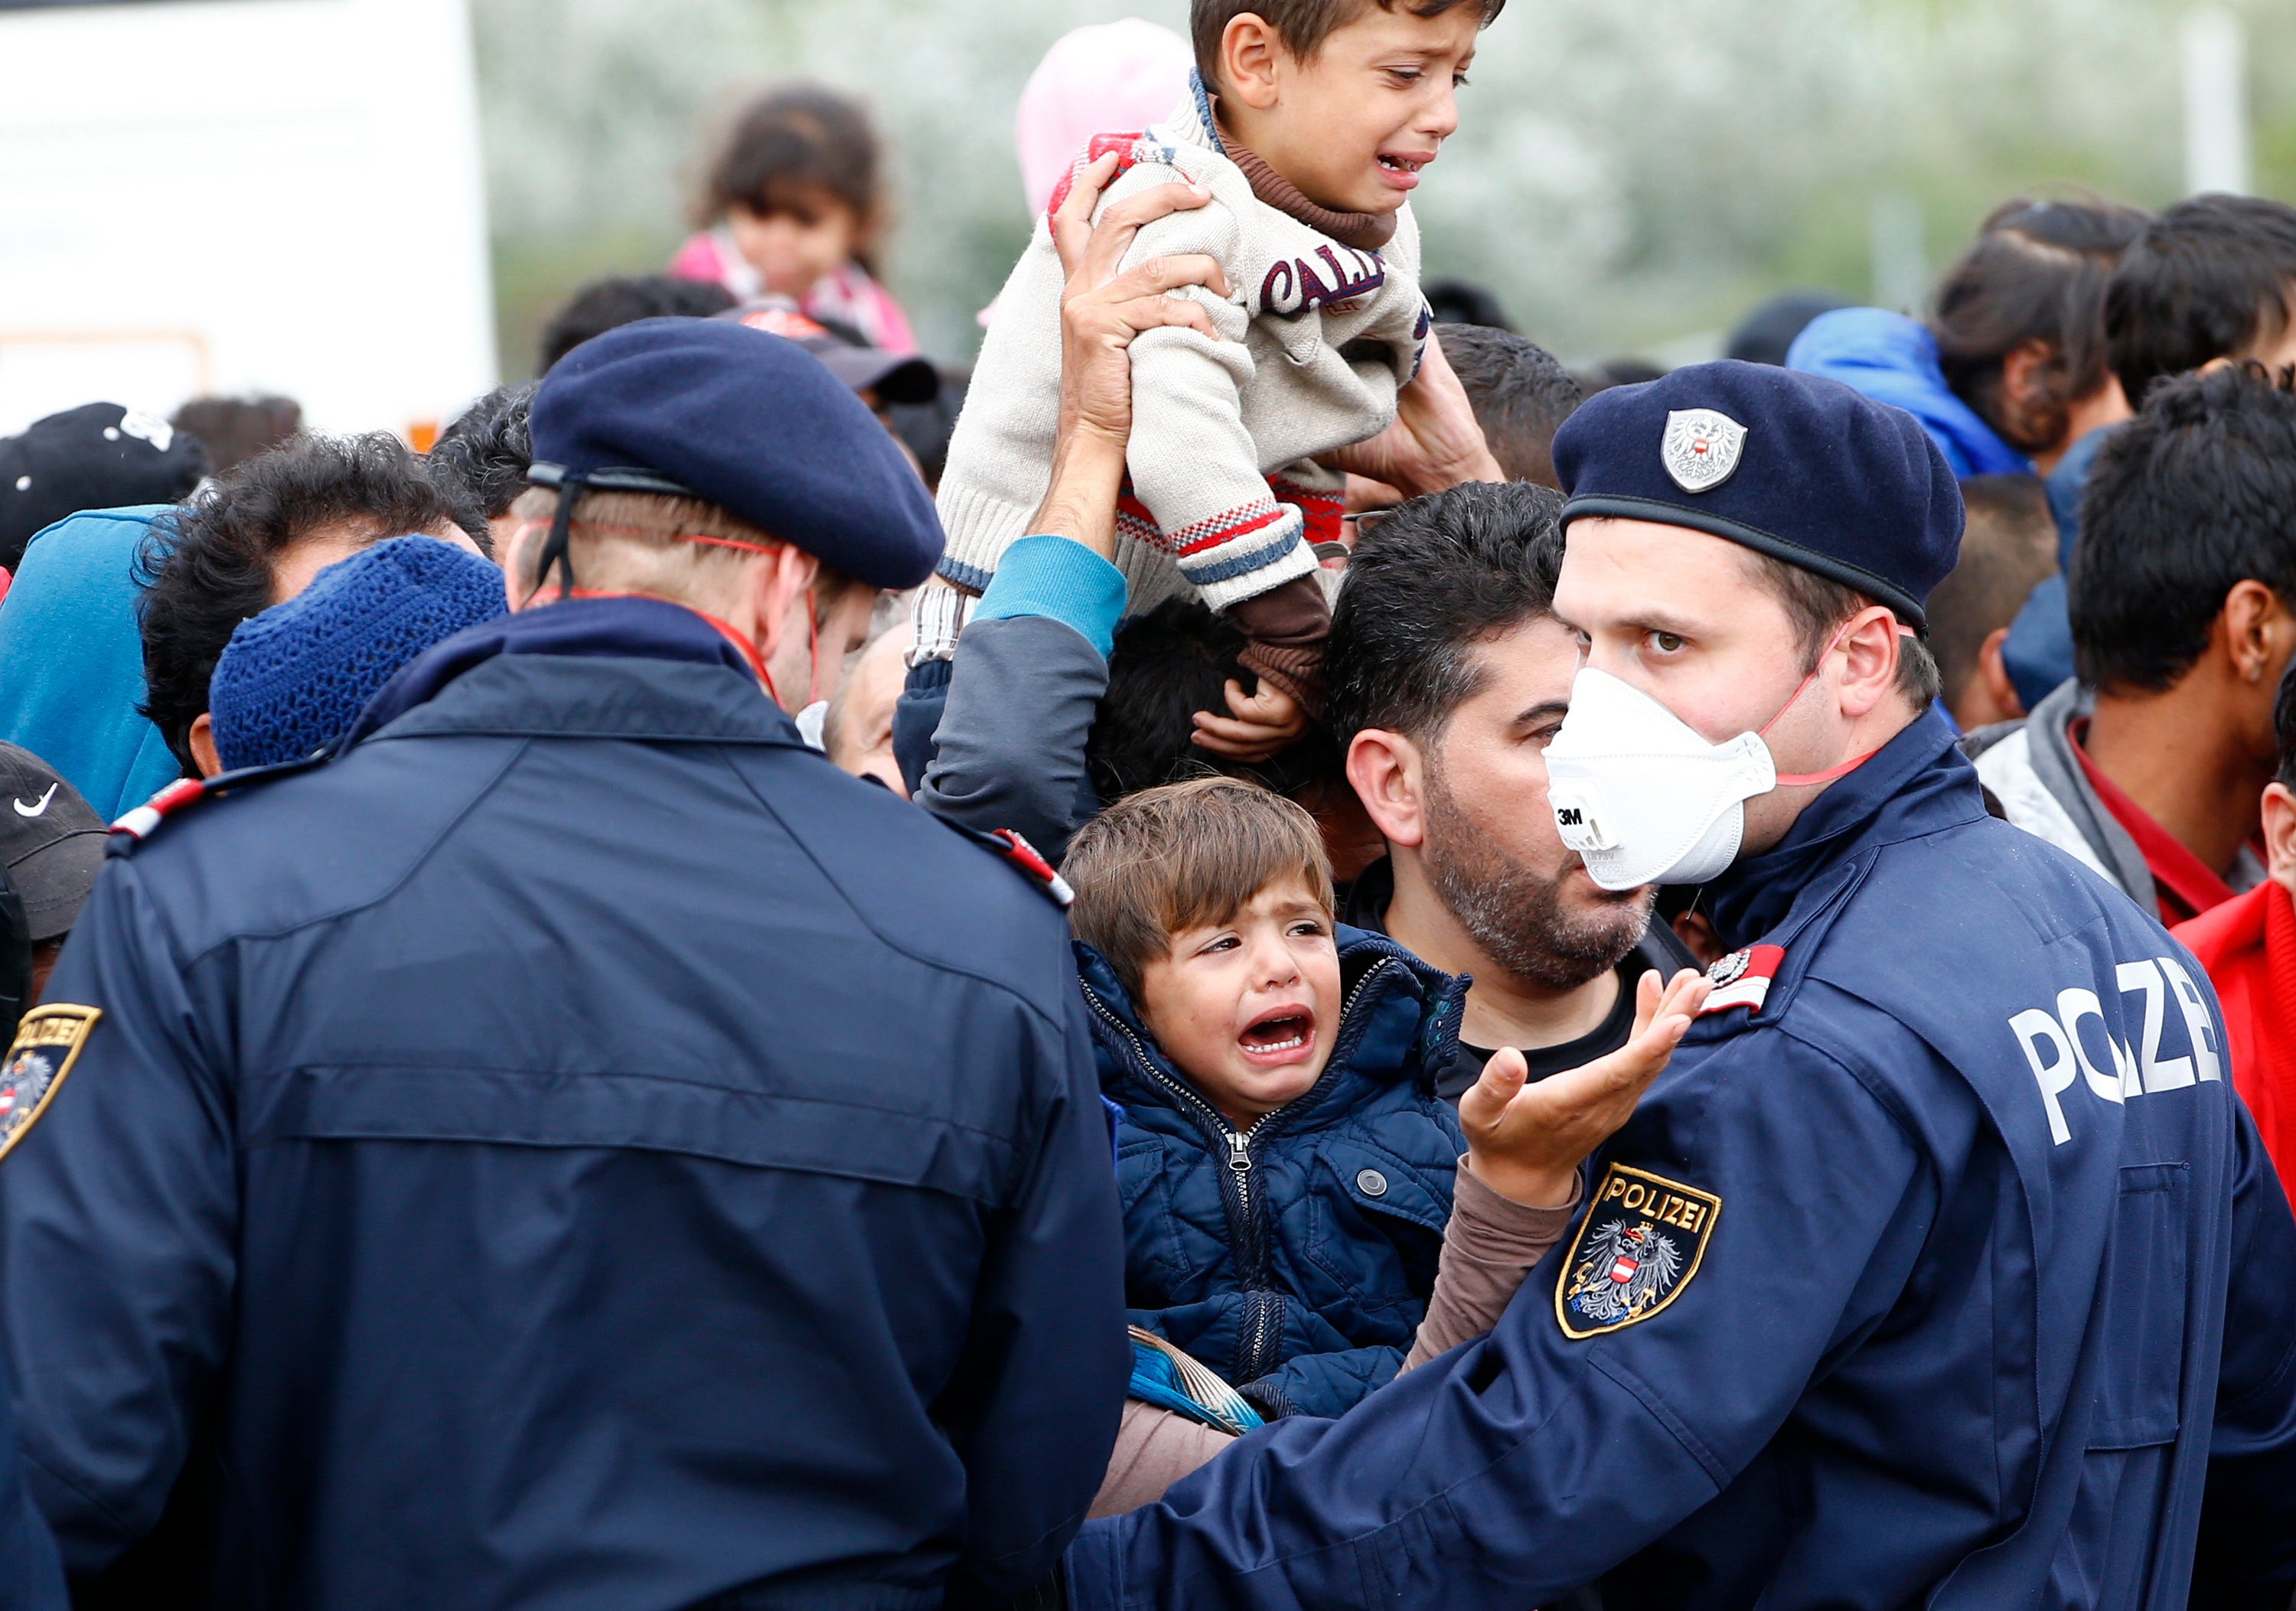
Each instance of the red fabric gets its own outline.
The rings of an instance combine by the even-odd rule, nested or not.
[[[1095,134],[1089,141],[1085,152],[1056,183],[1046,208],[1047,218],[1057,212],[1070,193],[1076,176],[1103,156],[1115,152],[1119,159],[1116,168],[1103,185],[1103,190],[1129,170],[1136,161],[1134,148],[1144,134],[1140,130]]]
[[[1316,543],[1340,541],[1343,526],[1344,499],[1306,488],[1278,475],[1266,477],[1274,501],[1297,508],[1302,516],[1301,540],[1312,548]],[[1128,473],[1119,488],[1118,508],[1120,521],[1128,519],[1136,525],[1128,534],[1160,547],[1162,535],[1152,514],[1137,497]],[[1221,528],[1187,543],[1177,551],[1184,555],[1231,539],[1240,534],[1271,523],[1282,514],[1280,507],[1238,526]]]
[[[2172,931],[2200,961],[2216,989],[2224,1015],[2233,1081],[2254,1118],[2284,1189],[2296,1198],[2296,906],[2278,882],[2269,880]]]
[[[0,601],[4,601],[9,589],[12,583],[12,572],[6,567],[0,567]]]
[[[2098,799],[2135,841],[2154,881],[2161,923],[2172,926],[2209,911],[2234,899],[2234,892],[2223,879],[2164,829],[2095,766],[2083,749],[2086,722],[2077,718],[2067,728],[2071,748]]]

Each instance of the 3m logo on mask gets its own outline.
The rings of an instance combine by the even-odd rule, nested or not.
[[[1721,744],[1710,744],[1652,696],[1595,668],[1582,667],[1574,679],[1570,711],[1546,753],[1549,804],[1563,846],[1578,854],[1598,886],[1616,892],[1654,882],[1695,884],[1718,875],[1734,860],[1743,832],[1742,801],[1772,789],[1778,778],[1762,737],[1748,732]]]
[[[1560,835],[1567,847],[1580,853],[1612,849],[1616,842],[1604,825],[1597,794],[1592,786],[1582,783],[1558,790],[1550,787],[1550,802]]]
[[[2171,957],[2117,964],[2116,985],[2133,1019],[2141,1002],[2141,1032],[2136,1049],[2113,1039],[2100,997],[2092,990],[2076,987],[2059,990],[2054,1010],[2036,1007],[2018,1013],[2007,1020],[2038,1084],[2054,1144],[2062,1145],[2072,1138],[2062,1099],[2078,1076],[2096,1097],[2111,1104],[2222,1079],[2219,1032],[2206,1002],[2185,966]],[[2163,1056],[2162,1041],[2171,997],[2185,1030],[2185,1056]]]

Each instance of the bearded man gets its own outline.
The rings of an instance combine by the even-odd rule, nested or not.
[[[1664,925],[1651,923],[1653,888],[1606,892],[1562,843],[1546,802],[1545,751],[1568,711],[1579,645],[1551,608],[1562,552],[1559,494],[1530,483],[1469,482],[1399,507],[1357,546],[1332,627],[1330,719],[1347,749],[1348,777],[1390,851],[1355,882],[1342,921],[1386,933],[1439,969],[1471,975],[1457,1061],[1438,1084],[1452,1102],[1474,1084],[1495,1048],[1514,1048],[1533,1081],[1619,1050],[1632,1032],[1637,980],[1655,969],[1662,980],[1698,963]]]

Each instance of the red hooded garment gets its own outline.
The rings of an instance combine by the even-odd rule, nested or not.
[[[2173,935],[2202,962],[2219,998],[2227,1032],[2234,1084],[2251,1110],[2284,1188],[2296,1199],[2296,904],[2279,884],[2268,878],[2251,890],[2173,928]]]

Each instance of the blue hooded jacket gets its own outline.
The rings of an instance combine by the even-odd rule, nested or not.
[[[1805,328],[1788,351],[1785,367],[1835,379],[1866,396],[1912,413],[1936,443],[1956,480],[1981,474],[2030,474],[2033,467],[1948,387],[1940,367],[1938,347],[1931,332],[1911,317],[1878,308],[1858,307],[1822,315]]]
[[[76,514],[36,533],[0,608],[0,739],[40,755],[108,822],[183,775],[181,768],[154,725],[138,711],[146,694],[136,604],[144,588],[137,572],[138,556],[173,505],[154,505]]]
[[[1337,1416],[1394,1377],[1423,1318],[1433,1284],[1464,1140],[1452,1109],[1434,1094],[1434,1078],[1454,1058],[1466,982],[1434,970],[1383,936],[1337,928],[1344,999],[1328,1064],[1312,1089],[1238,1135],[1156,1047],[1106,959],[1085,943],[1076,946],[1104,1094],[1119,1105],[1118,1174],[1127,1245],[1127,1302],[1133,1324],[1157,1333],[1230,1380],[1266,1415]]]

